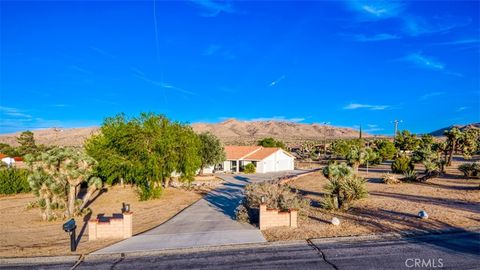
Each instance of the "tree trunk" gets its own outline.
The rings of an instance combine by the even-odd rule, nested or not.
[[[69,185],[68,203],[68,217],[70,218],[74,216],[75,208],[76,190],[76,186],[74,185]]]
[[[203,164],[200,168],[199,175],[202,176],[203,174],[204,165]]]
[[[83,202],[79,209],[79,211],[83,210],[88,203],[90,199],[90,198],[97,190],[96,185],[92,185],[90,188],[89,186],[86,194],[83,200]]]
[[[125,187],[124,184],[124,179],[122,176],[120,179],[120,183],[121,187],[125,188],[123,187]]]
[[[49,197],[45,198],[45,210],[43,218],[44,220],[49,221],[49,220],[51,216],[51,201]]]
[[[451,166],[451,162],[453,155],[453,154],[455,151],[456,146],[456,142],[454,142],[456,141],[452,142],[452,147],[449,154],[447,162],[447,166]]]

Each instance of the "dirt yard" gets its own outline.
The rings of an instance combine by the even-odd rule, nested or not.
[[[320,208],[320,202],[325,191],[323,187],[328,180],[320,172],[294,180],[288,184],[313,201],[312,205],[304,216],[299,219],[299,225],[298,229],[282,228],[273,228],[262,231],[269,241],[301,239],[368,234],[383,232],[399,232],[407,230],[418,230],[480,226],[480,179],[474,179],[466,180],[456,168],[461,163],[457,161],[449,168],[444,176],[430,180],[426,183],[402,183],[394,185],[388,185],[380,182],[382,174],[390,170],[389,165],[383,164],[370,169],[368,175],[364,168],[360,168],[360,174],[367,179],[367,187],[369,194],[367,198],[357,201],[353,207],[347,211],[330,212]],[[419,210],[426,210],[430,219],[424,220],[417,218]],[[329,224],[333,216],[342,220],[339,227]]]
[[[0,257],[45,256],[71,254],[69,236],[61,229],[64,221],[46,222],[42,221],[39,208],[26,210],[25,206],[36,198],[30,194],[21,194],[23,195],[6,196],[0,197]],[[94,200],[90,207],[93,211],[91,216],[76,218],[77,228],[77,235],[80,239],[77,250],[74,254],[85,254],[122,240],[108,240],[88,241],[88,231],[86,223],[90,218],[94,218],[99,214],[110,216],[114,213],[121,213],[122,202],[131,203],[131,209],[134,213],[133,220],[133,233],[137,234],[150,229],[166,221],[183,209],[201,198],[204,189],[188,191],[183,189],[173,188],[166,190],[160,199],[148,201],[139,201],[136,193],[132,187],[123,187],[110,187]]]

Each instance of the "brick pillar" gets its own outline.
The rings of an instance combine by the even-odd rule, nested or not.
[[[297,227],[297,220],[298,212],[295,210],[291,210],[290,213],[290,227],[295,228]]]
[[[128,238],[132,237],[133,232],[132,228],[133,224],[133,212],[127,212],[123,214],[123,238]]]
[[[267,212],[267,205],[265,204],[260,204],[259,217],[259,224],[260,230],[266,229],[265,218],[266,218],[265,216]]]
[[[97,227],[98,221],[96,220],[89,220],[88,223],[88,227],[89,241],[96,240],[97,238]]]

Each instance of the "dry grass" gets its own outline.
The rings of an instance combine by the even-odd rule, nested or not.
[[[399,232],[407,230],[421,230],[459,227],[480,226],[480,180],[467,180],[461,177],[461,173],[456,168],[460,164],[456,161],[443,177],[432,179],[425,183],[402,183],[395,185],[389,185],[382,183],[381,176],[389,170],[389,165],[381,165],[371,168],[367,176],[364,168],[360,168],[360,174],[368,179],[367,186],[369,193],[368,197],[359,201],[349,211],[329,212],[320,208],[320,203],[324,190],[324,186],[327,181],[320,172],[293,180],[290,185],[312,200],[313,204],[308,211],[307,215],[301,218],[297,229],[281,228],[273,228],[263,231],[264,234],[269,241],[355,235],[383,232]],[[417,215],[420,210],[426,210],[430,217],[426,220],[417,219]],[[338,227],[330,224],[332,217],[338,217],[342,223]]]
[[[36,200],[34,196],[30,194],[17,195],[0,197],[0,257],[45,256],[71,254],[69,250],[69,236],[61,229],[64,221],[42,222],[39,209],[24,209],[28,202]],[[77,226],[77,233],[81,238],[76,254],[88,253],[121,240],[108,240],[88,241],[88,230],[85,225],[87,220],[103,213],[107,216],[121,212],[122,202],[127,202],[131,204],[131,208],[134,213],[133,224],[133,233],[137,234],[150,229],[164,222],[186,207],[201,198],[201,191],[187,191],[182,189],[168,188],[160,199],[148,201],[139,201],[136,193],[132,187],[110,187],[95,200],[90,207],[94,213],[90,216],[76,218]]]

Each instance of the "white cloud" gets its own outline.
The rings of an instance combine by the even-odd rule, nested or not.
[[[0,115],[17,118],[28,118],[28,119],[32,118],[32,116],[28,114],[27,114],[20,110],[15,108],[0,106]]]
[[[276,86],[279,82],[285,79],[286,77],[287,76],[283,75],[281,76],[277,79],[273,81],[268,85],[271,87]]]
[[[480,39],[476,38],[466,38],[464,39],[459,39],[451,41],[445,42],[441,42],[433,44],[434,45],[471,45],[469,44],[476,45],[480,45]]]
[[[423,54],[419,53],[413,53],[404,57],[403,60],[411,63],[419,67],[434,70],[443,70],[445,69],[445,65],[437,60],[430,57],[424,56]]]
[[[222,57],[226,59],[233,59],[236,57],[235,54],[230,51],[231,50],[226,49],[219,45],[215,44],[211,44],[203,51],[203,55],[206,56],[210,56],[217,55]]]
[[[355,11],[361,15],[365,19],[375,19],[373,20],[395,17],[402,13],[406,6],[402,2],[396,1],[374,0],[350,0],[346,1],[347,5],[351,10]]]
[[[377,105],[363,104],[355,103],[351,103],[342,108],[345,110],[365,109],[374,110],[384,110],[389,108],[392,106],[386,105]]]
[[[192,0],[190,1],[198,5],[203,9],[206,11],[201,14],[201,15],[207,17],[214,17],[223,12],[224,13],[231,13],[235,12],[231,3],[226,1],[204,0]]]
[[[368,42],[383,41],[399,39],[400,38],[399,36],[386,33],[381,33],[375,35],[369,36],[361,34],[342,34],[345,38],[351,40],[359,42]]]
[[[164,89],[168,89],[185,94],[193,95],[197,95],[196,93],[189,91],[179,87],[177,87],[171,84],[163,82],[156,81],[148,78],[144,76],[142,76],[138,74],[134,74],[134,76],[141,80],[149,83],[155,86],[157,86]]]
[[[447,93],[445,92],[433,92],[425,94],[420,97],[421,100],[425,100],[431,98],[439,96],[444,95]]]
[[[403,30],[405,33],[411,36],[417,36],[426,34],[445,33],[455,28],[462,27],[468,25],[473,20],[468,17],[444,16],[443,17],[439,16],[429,17],[428,19],[419,16],[407,15],[402,18],[404,23]]]
[[[460,107],[456,109],[456,112],[461,112],[466,110],[470,108],[468,107],[463,106],[465,107]]]

